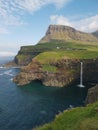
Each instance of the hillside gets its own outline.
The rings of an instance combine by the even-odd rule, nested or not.
[[[54,42],[52,41],[61,42],[66,42],[75,40],[76,41],[91,42],[98,42],[98,39],[93,35],[92,34],[79,31],[77,31],[77,30],[73,28],[68,26],[58,25],[50,25],[48,28],[48,29],[45,36],[39,41],[39,43]]]
[[[94,36],[91,34],[78,31],[75,29],[71,27],[60,25],[50,25],[48,28],[48,29],[45,36],[39,41],[39,43],[34,46],[25,46],[21,47],[18,53],[15,58],[15,60],[14,60],[16,64],[21,65],[27,65],[32,59],[33,58],[39,54],[46,51],[50,51],[59,50],[57,49],[62,50],[85,50],[87,49],[97,51],[98,41],[98,39]],[[45,44],[42,44],[43,43]]]
[[[41,127],[33,129],[36,130],[98,130],[98,101],[97,103],[89,105],[86,107],[74,108],[70,110],[66,110],[62,113],[56,116],[55,120],[50,123],[47,124]]]

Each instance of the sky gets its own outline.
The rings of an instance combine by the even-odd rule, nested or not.
[[[29,45],[33,45],[37,44],[40,39],[44,36],[50,24],[65,25],[70,26],[77,29],[78,30],[86,32],[92,32],[98,30],[98,0],[0,0],[0,56],[11,56],[16,55],[19,50],[21,46]]]

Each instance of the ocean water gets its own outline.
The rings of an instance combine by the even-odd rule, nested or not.
[[[33,128],[51,121],[55,118],[56,114],[60,113],[61,112],[66,109],[70,109],[73,107],[81,106],[84,105],[84,101],[87,93],[87,88],[80,88],[75,85],[68,87],[64,88],[48,87],[43,86],[40,82],[37,81],[25,86],[21,87],[17,86],[16,84],[12,82],[13,77],[20,71],[18,68],[4,68],[0,67],[0,130],[30,130]],[[5,60],[0,60],[0,62],[1,64],[5,63],[7,59]]]

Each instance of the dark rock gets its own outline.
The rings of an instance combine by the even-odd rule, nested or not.
[[[88,92],[86,100],[87,105],[88,104],[93,103],[97,101],[98,101],[98,85],[96,85],[96,86],[89,89]],[[97,109],[98,109],[98,108],[97,107]]]

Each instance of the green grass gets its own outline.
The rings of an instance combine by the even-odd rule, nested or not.
[[[71,41],[73,42],[57,42],[43,43],[32,46],[25,46],[21,47],[21,51],[20,49],[19,53],[31,53],[32,55],[32,52],[39,52],[52,51],[57,50],[57,47],[60,47],[61,50],[72,49],[87,49],[88,50],[92,48],[95,50],[95,48],[98,52],[98,43],[88,42],[81,42],[77,41],[79,42],[75,41]]]
[[[48,63],[46,64],[54,63],[61,59],[89,59],[98,58],[98,51],[94,51],[80,50],[75,50],[63,51],[65,50],[62,51],[58,50],[60,51],[56,51],[46,52],[42,53],[35,57],[35,59],[36,59],[41,63],[43,64]]]
[[[18,60],[23,61],[21,60],[26,61],[24,60],[29,58],[31,59],[35,57],[37,60],[43,64],[48,64],[49,66],[49,64],[57,62],[58,60],[67,58],[68,59],[87,59],[98,58],[98,43],[90,42],[73,41],[68,42],[64,42],[54,41],[55,42],[46,43],[42,43],[32,46],[25,46],[21,47],[21,50],[20,50],[18,55],[16,57]],[[48,68],[46,67],[44,67],[43,70],[48,70]],[[58,46],[59,48],[59,49],[57,48]]]
[[[20,60],[24,60],[30,57],[30,55],[29,55],[20,54],[15,57]]]
[[[44,125],[44,126],[34,129],[37,130],[98,130],[98,101],[97,103],[89,105],[90,106],[84,107],[76,108],[69,110],[67,110],[60,114],[56,116],[55,120],[52,122]]]
[[[56,73],[57,71],[57,67],[53,66],[54,65],[45,64],[42,66],[42,70],[45,71]]]

